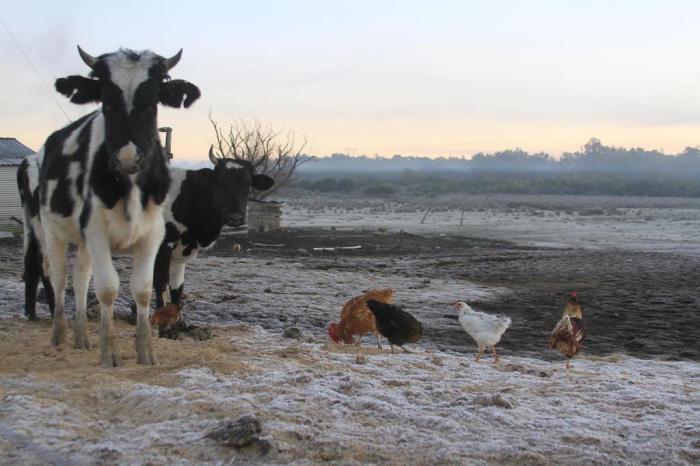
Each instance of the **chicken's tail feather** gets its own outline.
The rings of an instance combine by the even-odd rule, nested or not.
[[[505,317],[499,322],[498,331],[501,335],[502,334],[511,326],[512,322],[511,318],[509,317]]]

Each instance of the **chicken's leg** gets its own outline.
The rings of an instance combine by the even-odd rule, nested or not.
[[[480,345],[479,350],[476,356],[476,362],[479,362],[485,350],[485,347],[481,347]]]
[[[570,368],[570,358],[567,357],[566,362],[566,369],[569,370]]]
[[[381,337],[380,334],[375,335],[377,336],[377,343],[378,349],[382,349],[381,341]]]
[[[391,350],[392,354],[395,353],[394,346],[395,345],[391,344]]]
[[[500,358],[496,351],[495,345],[492,346],[492,350],[495,360],[494,358],[494,363],[498,363],[500,359]]]

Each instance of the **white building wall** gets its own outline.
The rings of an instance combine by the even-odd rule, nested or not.
[[[22,228],[17,222],[12,219],[13,216],[21,220],[22,216],[21,202],[17,186],[16,175],[18,166],[0,166],[0,231],[20,232]]]

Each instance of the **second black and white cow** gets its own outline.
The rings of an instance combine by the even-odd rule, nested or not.
[[[154,271],[154,284],[156,295],[156,306],[161,308],[164,304],[163,294],[169,284],[171,303],[180,304],[184,286],[184,275],[187,262],[196,257],[202,251],[210,248],[220,236],[222,229],[225,225],[237,227],[245,224],[248,199],[252,189],[267,190],[273,186],[274,180],[267,175],[255,173],[254,167],[250,162],[238,159],[215,157],[210,147],[209,157],[214,169],[187,170],[176,168],[170,168],[172,180],[168,198],[164,206],[164,213],[166,229],[165,238],[157,254]]]
[[[52,345],[62,345],[67,338],[64,298],[66,283],[66,252],[68,243],[78,245],[73,284],[76,299],[75,344],[76,348],[87,348],[86,307],[88,283],[94,270],[94,283],[101,310],[100,356],[102,365],[110,367],[121,364],[113,326],[113,304],[119,291],[119,278],[112,262],[112,253],[128,252],[133,256],[131,286],[138,313],[136,339],[137,363],[156,364],[148,318],[155,258],[165,233],[162,210],[170,185],[170,177],[157,133],[157,107],[159,103],[174,107],[189,106],[201,95],[197,87],[185,81],[169,79],[168,73],[180,60],[182,51],[168,59],[149,51],[139,52],[123,50],[94,57],[79,49],[81,58],[91,69],[91,77],[71,76],[56,81],[56,89],[76,103],[101,102],[102,107],[50,135],[34,158],[21,166],[18,175],[20,191],[24,186],[23,200],[40,202],[38,210],[25,204],[25,227],[30,229],[25,252],[30,251],[34,240],[42,255],[42,273],[46,263],[55,298]],[[39,270],[39,259],[29,258],[35,272]]]

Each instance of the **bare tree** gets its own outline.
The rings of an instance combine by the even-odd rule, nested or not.
[[[297,144],[293,130],[285,132],[262,124],[257,120],[247,121],[236,121],[224,127],[217,122],[210,113],[208,117],[215,133],[214,154],[218,157],[236,158],[249,161],[254,165],[256,172],[268,175],[275,180],[275,184],[270,190],[252,193],[253,199],[261,200],[277,191],[293,179],[293,174],[299,166],[312,159],[302,152],[307,144],[305,137],[301,143]]]

